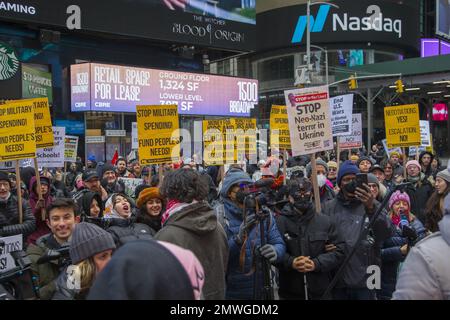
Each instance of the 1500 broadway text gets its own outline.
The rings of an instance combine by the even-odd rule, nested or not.
[[[187,307],[177,304],[177,306],[170,307],[170,315],[195,315],[200,319],[204,313],[210,314],[221,315],[278,315],[278,304],[269,305],[216,305],[212,308],[205,307],[199,306],[192,306]]]

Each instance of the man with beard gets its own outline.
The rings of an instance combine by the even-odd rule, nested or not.
[[[289,185],[289,201],[283,209],[281,215],[277,217],[277,226],[286,244],[286,253],[279,267],[279,279],[280,283],[279,294],[282,299],[296,299],[305,300],[321,298],[330,282],[332,271],[337,268],[344,258],[345,252],[345,242],[339,237],[334,225],[329,216],[315,213],[315,209],[312,202],[312,185],[309,179],[303,177],[292,181]]]
[[[91,169],[86,171],[85,171],[82,176],[83,184],[84,188],[75,194],[74,194],[72,198],[75,199],[79,198],[79,192],[82,192],[83,189],[87,189],[93,192],[96,192],[101,195],[102,201],[106,201],[108,199],[108,195],[107,191],[103,188],[100,182],[98,174],[96,170]]]
[[[105,164],[102,168],[102,186],[106,191],[108,195],[108,197],[115,193],[121,193],[125,192],[125,186],[123,182],[124,181],[119,181],[117,177],[113,166],[109,164]]]

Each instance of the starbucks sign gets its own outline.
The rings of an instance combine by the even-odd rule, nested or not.
[[[18,59],[14,49],[8,45],[4,43],[0,42],[0,81],[9,79],[13,77],[17,72],[19,68],[20,63]]]

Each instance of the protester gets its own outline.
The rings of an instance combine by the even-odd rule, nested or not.
[[[70,162],[68,166],[68,171],[65,177],[65,183],[66,185],[69,189],[72,192],[75,187],[75,180],[76,178],[81,172],[78,171],[77,164],[74,162]]]
[[[385,186],[379,182],[377,178],[374,174],[370,173],[368,175],[367,173],[368,179],[368,185],[374,197],[374,199],[378,201],[378,202],[382,202],[387,192],[387,190]]]
[[[376,164],[371,168],[370,173],[371,173],[376,176],[377,179],[381,186],[381,183],[384,187],[385,173],[385,172],[382,166],[378,164]]]
[[[256,221],[256,213],[253,208],[244,213],[244,194],[240,184],[251,184],[252,181],[248,175],[240,170],[230,170],[225,177],[221,191],[221,196],[223,204],[215,208],[218,217],[226,232],[229,246],[229,257],[227,271],[226,299],[255,299],[254,290],[258,295],[261,294],[263,274],[260,268],[257,273],[259,287],[255,288],[255,276],[250,273],[255,262],[255,254],[259,254],[254,249],[260,247],[260,254],[266,259],[271,263],[281,263],[285,253],[285,246],[274,219],[270,211],[264,221]],[[259,223],[264,223],[265,233],[265,245],[261,246],[261,236]]]
[[[133,161],[131,167],[131,171],[130,171],[134,178],[141,178],[142,168],[140,165],[139,161],[135,160],[137,161]]]
[[[97,171],[92,169],[87,169],[82,175],[83,189],[87,189],[93,192],[97,192],[101,195],[102,201],[106,201],[108,198],[108,194],[104,187],[101,185]],[[73,196],[73,198],[77,198],[77,193],[79,193],[81,190],[76,193]]]
[[[36,230],[28,237],[27,241],[28,245],[29,243],[35,244],[37,239],[44,235],[50,233],[50,230],[45,222],[45,211],[48,206],[53,202],[53,198],[50,194],[50,188],[51,184],[49,179],[46,177],[40,177],[42,200],[39,200],[39,196],[37,188],[37,180],[34,175],[31,179],[29,187],[30,197],[29,203],[33,214],[36,220]],[[44,221],[42,215],[42,211],[44,211]]]
[[[357,162],[357,165],[361,173],[369,173],[371,168],[374,164],[373,160],[369,157],[365,156],[361,157],[360,157]]]
[[[327,177],[328,181],[329,181],[333,184],[333,188],[336,187],[336,180],[337,176],[338,168],[337,162],[333,161],[329,161],[327,164],[328,168],[328,172]]]
[[[170,172],[165,176],[160,189],[161,195],[167,199],[167,206],[162,218],[163,228],[155,235],[155,239],[175,244],[192,251],[200,261],[205,271],[205,281],[203,293],[205,299],[225,299],[225,274],[228,258],[228,246],[225,233],[222,227],[218,222],[214,212],[205,201],[208,193],[208,186],[206,178],[192,169],[182,169]]]
[[[443,217],[444,213],[444,200],[446,196],[450,193],[450,172],[448,168],[439,172],[436,176],[435,189],[433,193],[426,203],[425,216],[425,225],[428,230],[432,232],[436,232],[439,231],[439,223]]]
[[[37,290],[41,299],[51,299],[56,291],[56,280],[60,273],[65,270],[68,264],[67,260],[62,257],[57,256],[56,258],[45,263],[39,264],[37,262],[40,258],[48,254],[50,250],[60,249],[63,247],[67,247],[75,226],[81,220],[77,213],[76,203],[71,199],[61,198],[54,200],[46,210],[46,222],[51,232],[49,235],[44,235],[37,240],[36,244],[32,244],[28,247],[27,252],[31,261],[31,271],[36,278]]]
[[[161,195],[158,188],[154,187],[149,187],[142,190],[139,194],[137,202],[137,208],[139,208],[139,212],[137,216],[136,222],[145,224],[149,226],[152,230],[153,235],[161,229],[161,224],[162,214],[164,210],[164,199]]]
[[[426,231],[423,225],[414,215],[410,210],[410,200],[408,194],[397,191],[391,195],[389,202],[389,217],[395,229],[393,236],[384,241],[383,247],[381,253],[382,262],[381,273],[381,289],[377,295],[380,300],[390,300],[395,289],[400,262],[401,264],[413,244],[426,236]],[[409,233],[405,233],[405,226],[412,231]]]
[[[93,154],[89,155],[86,163],[86,169],[95,169],[97,166],[96,158],[95,155],[91,155]]]
[[[402,176],[404,173],[404,169],[402,165],[400,165],[400,161],[401,155],[399,152],[395,151],[394,151],[390,153],[390,158],[393,169],[393,176]]]
[[[435,156],[431,163],[431,166],[433,178],[436,178],[437,173],[441,171],[442,170],[441,165],[440,159],[436,156]]]
[[[103,218],[103,203],[100,196],[97,192],[93,192],[89,190],[85,189],[77,194],[77,196],[73,199],[77,204],[78,212],[83,222],[87,217],[96,218]]]
[[[20,224],[19,215],[19,209],[18,198],[11,194],[11,184],[7,173],[0,171],[0,237],[4,237],[22,234],[24,243],[25,243],[27,238],[36,228],[36,221],[30,207],[26,201],[22,201],[22,206],[23,222]]]
[[[316,214],[312,201],[312,183],[306,178],[300,178],[289,183],[289,203],[285,205],[281,214],[277,219],[277,226],[286,244],[286,252],[279,266],[279,296],[283,299],[320,299],[330,283],[331,272],[336,269],[343,260],[345,255],[345,244],[338,234],[330,217],[320,214]],[[327,244],[333,244],[335,248],[330,251],[326,251]],[[305,294],[305,286],[307,291],[307,298]]]
[[[328,165],[322,160],[316,160],[316,164],[317,180],[319,188],[320,198],[321,204],[331,200],[335,198],[335,194],[333,189],[333,185],[327,179],[328,169]],[[312,167],[310,162],[306,167],[307,175],[308,178],[311,179],[312,173]],[[313,179],[312,183],[314,184],[315,182]]]
[[[384,171],[385,178],[384,179],[383,183],[388,190],[392,188],[396,183],[396,179],[394,175],[394,168],[393,170],[395,163],[391,160],[385,160],[381,165]],[[403,172],[402,175],[400,176],[403,176]]]
[[[69,253],[72,266],[71,269],[72,274],[69,275],[69,269],[61,273],[56,282],[56,289],[52,300],[84,300],[88,294],[93,282],[100,272],[104,269],[111,259],[112,254],[116,246],[110,233],[91,223],[81,222],[74,229],[70,245]],[[69,286],[70,281],[69,276],[72,276],[77,282],[78,286],[74,285]]]
[[[322,212],[330,217],[335,221],[338,233],[344,237],[348,250],[352,250],[360,235],[361,228],[369,223],[369,220],[378,209],[379,204],[374,198],[367,184],[361,188],[357,187],[356,180],[356,174],[360,172],[356,165],[349,161],[345,161],[341,166],[338,174],[337,181],[340,191],[336,198],[324,204]],[[390,223],[386,214],[382,212],[376,219],[371,232],[366,239],[364,239],[347,265],[342,276],[338,281],[333,294],[335,299],[344,300],[352,299],[357,300],[371,300],[375,299],[375,290],[370,290],[367,286],[367,268],[372,265],[379,265],[380,257],[380,248],[385,239],[391,236],[391,230]]]
[[[434,154],[428,151],[424,151],[420,153],[419,159],[419,163],[421,166],[421,170],[425,175],[427,179],[430,179],[430,184],[434,184],[433,172],[432,169],[431,164],[434,159]]]
[[[130,172],[128,171],[127,167],[127,163],[124,157],[119,157],[117,161],[116,168],[117,166],[116,171],[117,177],[132,178],[134,178],[134,175]]]
[[[350,161],[354,164],[356,165],[359,159],[359,156],[355,154],[352,154],[350,157]]]
[[[123,181],[118,180],[113,166],[109,164],[105,164],[102,168],[101,174],[102,178],[102,184],[101,182],[102,187],[107,191],[108,197],[115,193],[121,193],[125,192],[125,186],[123,182]]]

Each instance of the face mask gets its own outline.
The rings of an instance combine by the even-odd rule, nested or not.
[[[322,174],[318,174],[320,175],[317,175],[318,184],[320,188],[324,186],[326,184],[326,180],[327,180],[325,176]]]
[[[304,197],[297,195],[295,195],[293,196],[294,200],[294,204],[293,204],[296,209],[303,212],[307,210],[311,205],[311,197],[306,196]]]
[[[345,191],[349,193],[355,193],[356,191],[356,189],[357,185],[355,180],[352,180],[351,182],[345,185],[344,186]]]
[[[408,176],[408,181],[413,183],[417,183],[420,179],[420,175],[419,175],[415,177]]]

